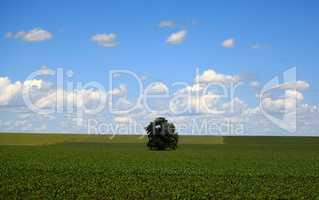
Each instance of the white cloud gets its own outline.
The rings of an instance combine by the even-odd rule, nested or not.
[[[254,90],[258,90],[260,87],[260,83],[257,81],[251,81],[250,83],[250,87]]]
[[[198,109],[199,113],[215,113],[217,112],[216,105],[217,101],[219,100],[220,96],[215,94],[203,94],[205,95],[197,96],[192,96],[189,100],[189,102],[193,110],[197,111]]]
[[[261,84],[257,81],[252,81],[251,83],[250,81],[250,86],[254,88],[258,88],[260,85]]]
[[[290,101],[290,99],[278,98],[280,99],[273,99],[269,97],[262,99],[262,106],[268,110],[278,112],[286,111],[285,110],[286,107],[289,110],[293,109],[296,105],[295,101],[294,100]]]
[[[234,38],[230,38],[225,40],[222,42],[222,47],[227,48],[233,48],[235,45],[235,39]]]
[[[298,101],[302,101],[304,98],[302,93],[295,90],[286,90],[285,92],[285,96],[288,98],[293,98],[297,100]]]
[[[181,30],[181,31],[173,33],[167,38],[166,42],[170,44],[175,45],[183,43],[186,38],[187,32],[186,30]]]
[[[26,120],[17,120],[19,121],[15,121],[15,123],[13,125],[14,127],[20,130],[25,130],[23,131],[30,130],[32,129],[32,123],[30,121]]]
[[[55,71],[46,66],[42,66],[39,70],[38,73],[39,71],[39,75],[54,75],[55,73]]]
[[[176,92],[176,94],[180,94],[191,93],[201,92],[205,89],[204,85],[199,83],[196,83],[190,86],[186,86],[186,87],[181,89]]]
[[[113,89],[108,92],[109,95],[116,96],[122,96],[126,95],[126,94],[128,90],[128,86],[124,84],[120,84],[119,87]]]
[[[223,104],[222,105],[223,111],[224,109],[226,113],[227,112],[232,113],[236,111],[240,111],[240,112],[247,108],[248,107],[247,104],[238,97],[234,97],[234,99],[230,101]]]
[[[308,112],[314,113],[312,112],[318,112],[319,111],[317,106],[316,105],[302,104],[301,107]]]
[[[52,108],[56,106],[57,104],[57,99],[58,95],[63,94],[64,104],[72,107],[73,108],[79,106],[83,106],[90,103],[92,101],[98,101],[101,96],[100,92],[95,91],[85,90],[70,92],[64,90],[60,90],[56,91],[57,90],[50,90],[46,95],[39,98],[34,102],[34,105],[39,108]]]
[[[122,124],[120,123],[127,123],[125,124],[129,123],[132,123],[134,121],[131,117],[127,116],[117,116],[113,118],[114,122]]]
[[[102,100],[108,100],[111,94],[114,97],[121,97],[126,96],[127,91],[128,89],[126,85],[122,84],[118,86],[120,87],[114,88],[114,89],[107,92],[91,89],[84,89],[77,91],[69,91],[63,90],[57,91],[56,89],[48,91],[45,96],[43,95],[35,101],[35,105],[40,108],[48,108],[56,106],[57,99],[57,95],[59,94],[63,94],[64,104],[70,106],[76,106],[74,107],[84,106],[84,108],[89,107],[93,104]],[[106,103],[108,102],[103,102]]]
[[[8,77],[0,77],[0,105],[5,105],[13,103],[12,101],[17,99],[17,97],[21,96],[22,91],[23,87],[30,89],[37,88],[35,89],[39,89],[43,88],[44,85],[44,81],[42,80],[35,79],[31,80],[27,80],[23,82],[17,81],[13,83],[11,81]]]
[[[35,28],[29,31],[20,31],[15,34],[14,33],[14,38],[24,40],[22,41],[31,42],[39,42],[52,39],[53,35],[48,31],[41,28]],[[13,33],[7,33],[7,38],[11,38],[13,37]]]
[[[225,96],[219,93],[219,86],[214,87],[214,86],[210,84],[224,84],[237,83],[242,79],[238,76],[232,75],[219,74],[211,69],[207,69],[202,74],[196,75],[194,81],[195,83],[178,90],[173,97],[170,102],[170,108],[173,113],[196,114],[220,114],[227,113],[235,107],[240,111],[245,104],[239,98],[235,98],[235,100],[230,102],[225,102]]]
[[[171,108],[169,112],[162,114],[176,124],[179,121],[183,125],[192,123],[192,120],[203,120],[208,119],[209,124],[214,124],[218,126],[222,125],[228,120],[237,123],[245,128],[240,134],[248,135],[251,134],[277,134],[284,133],[278,127],[267,120],[259,106],[252,108],[244,101],[240,97],[241,91],[236,92],[236,96],[232,99],[219,93],[218,88],[214,88],[210,83],[236,83],[242,79],[238,76],[234,75],[220,74],[211,69],[208,69],[197,76],[194,83],[179,89],[176,93],[172,93],[172,96],[162,101],[166,106],[164,110]],[[71,132],[88,131],[84,128],[76,125],[76,121],[79,117],[76,114],[76,109],[71,113],[64,113],[70,116],[63,118],[54,113],[47,115],[51,118],[39,118],[35,112],[32,116],[26,114],[30,113],[29,109],[17,111],[16,107],[12,107],[11,103],[16,101],[16,99],[21,98],[21,92],[24,86],[33,89],[29,92],[36,95],[31,98],[39,108],[55,107],[57,92],[51,86],[49,90],[46,86],[47,82],[43,80],[32,80],[11,82],[8,77],[0,77],[0,105],[11,105],[9,106],[0,106],[0,112],[5,113],[0,116],[1,130],[34,130],[37,128],[41,128],[47,131],[67,131]],[[300,91],[309,89],[309,84],[304,81],[295,81],[297,82],[282,84],[277,86],[276,91],[273,95],[283,95],[275,97],[267,94],[261,99],[266,113],[274,114],[276,117],[287,113],[292,114],[297,107],[298,129],[296,135],[302,135],[303,133],[317,135],[316,128],[318,125],[319,114],[317,106],[303,104],[304,96]],[[76,99],[86,106],[84,108],[90,109],[95,108],[100,101],[102,95],[106,95],[107,99],[105,106],[113,105],[114,110],[124,110],[127,108],[132,108],[135,104],[134,100],[127,98],[128,86],[123,84],[116,87],[111,91],[106,91],[102,94],[98,90],[88,89],[71,92],[64,91],[64,106]],[[141,124],[145,124],[160,114],[156,111],[162,111],[157,104],[150,101],[150,103],[156,107],[153,113],[142,105],[132,111],[126,115],[116,115],[109,113],[105,110],[95,116],[84,114],[83,118],[84,124],[86,119],[98,119],[102,122],[113,123],[124,125],[135,122]],[[168,91],[168,86],[161,82],[156,82],[150,87],[154,92],[161,93]],[[256,81],[249,82],[251,87],[259,87],[259,83]],[[233,134],[224,129],[216,133],[223,134]],[[190,129],[184,129],[178,133],[184,134],[188,134]],[[43,74],[48,74],[48,67],[42,67]],[[115,96],[114,101],[111,105],[109,96]],[[8,120],[12,123],[9,127],[5,125]],[[194,134],[200,134],[203,132],[191,132]],[[209,90],[205,90],[205,86],[209,86]],[[75,98],[79,95],[81,95],[79,99]],[[303,109],[301,115],[299,109]],[[78,102],[74,102],[76,107]]]
[[[127,92],[128,90],[127,85],[122,84],[112,90],[107,92],[91,89],[86,89],[71,91],[67,91],[63,89],[58,91],[53,87],[50,82],[38,79],[12,82],[8,77],[0,77],[0,105],[19,105],[23,102],[22,95],[23,89],[28,89],[29,94],[32,101],[36,107],[41,108],[51,108],[56,106],[57,99],[57,95],[63,93],[64,105],[77,106],[75,107],[83,105],[90,107],[97,104],[102,100],[107,100],[111,95],[115,97],[126,97]],[[46,68],[41,69],[47,74],[46,70],[49,70]]]
[[[147,89],[147,92],[151,93],[156,94],[166,93],[168,91],[168,87],[163,83],[159,82],[154,82],[156,83],[152,83]]]
[[[57,97],[57,93],[55,92],[51,92],[53,93],[50,93],[45,96],[38,99],[35,103],[36,106],[40,108],[44,108],[51,107],[54,105],[55,105]]]
[[[219,74],[213,70],[211,69],[209,69],[205,71],[200,75],[197,75],[195,78],[195,82],[204,83],[218,83],[225,84],[232,83],[236,83],[240,81],[240,77],[239,76],[235,76],[229,75]]]
[[[310,86],[306,81],[298,81],[294,82],[291,82],[285,83],[275,86],[277,89],[277,87],[281,89],[285,89],[286,91],[286,89],[299,90],[308,90]]]
[[[100,101],[102,97],[103,98],[106,97],[106,94],[100,91],[88,89],[86,90],[82,89],[84,90],[77,91],[53,90],[49,91],[46,95],[41,97],[36,100],[34,104],[39,108],[47,108],[56,106],[57,98],[59,94],[63,94],[64,103],[65,103],[69,106],[77,106],[75,107],[82,106],[87,106],[91,103]]]
[[[217,108],[217,103],[220,97],[219,95],[215,94],[203,94],[201,95],[177,95],[173,98],[171,99],[169,104],[171,112],[174,114],[206,114],[211,113],[209,114],[216,113],[220,113]]]
[[[294,111],[296,108],[297,104],[302,102],[304,99],[304,98],[303,94],[295,90],[285,90],[285,93],[284,97],[274,99],[270,97],[266,97],[262,99],[262,104],[263,108],[265,108],[271,111],[278,112],[287,112]]]
[[[181,114],[188,115],[205,114],[224,115],[222,116],[239,114],[245,111],[249,107],[246,103],[238,97],[234,97],[233,99],[229,99],[222,95],[211,92],[205,94],[201,93],[197,94],[187,94],[189,95],[181,94],[176,94],[175,97],[171,99],[170,104],[170,109],[173,114]]]
[[[23,86],[29,88],[36,87],[37,89],[41,89],[44,85],[44,81],[42,80],[35,79],[31,80],[28,80],[24,81],[24,82]]]
[[[161,22],[160,20],[159,27],[164,28],[172,28],[176,26],[176,25],[175,21],[169,20],[162,20]]]
[[[91,39],[92,42],[96,43],[101,46],[105,48],[113,48],[117,46],[117,40],[116,42],[117,36],[115,33],[106,34],[104,33],[101,34],[97,34],[92,36]]]
[[[0,105],[5,105],[9,104],[10,101],[21,92],[22,85],[21,82],[18,81],[14,83],[11,83],[11,80],[7,77],[0,77]]]

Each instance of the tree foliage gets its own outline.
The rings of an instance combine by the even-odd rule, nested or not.
[[[161,117],[157,118],[153,121],[149,123],[149,124],[145,129],[147,133],[148,139],[147,146],[152,150],[160,150],[171,149],[173,150],[177,148],[178,139],[178,135],[179,134],[175,133],[176,129],[174,124],[173,123],[169,123],[165,118]]]

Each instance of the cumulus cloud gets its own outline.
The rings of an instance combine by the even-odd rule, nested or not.
[[[51,92],[46,95],[47,96],[40,97],[40,98],[36,100],[35,105],[40,108],[46,108],[54,106],[56,104],[57,94],[55,91],[51,91]]]
[[[94,89],[93,88],[70,91],[63,89],[54,89],[49,91],[44,95],[37,99],[34,104],[39,108],[51,108],[57,106],[57,101],[58,95],[62,95],[63,100],[64,104],[70,106],[74,107],[91,108],[95,105],[101,101],[103,103],[107,103],[106,101],[111,97],[125,97],[128,89],[126,85],[122,84],[118,87],[106,92],[106,91]],[[106,104],[103,106],[107,106]]]
[[[188,104],[189,102],[193,110],[198,110],[200,114],[201,113],[216,113],[217,109],[216,110],[216,105],[217,101],[220,97],[219,95],[213,94],[203,94],[205,95],[197,96],[191,96],[193,97],[189,99]]]
[[[278,112],[287,112],[294,111],[296,108],[297,104],[302,102],[304,99],[304,97],[302,93],[295,90],[285,90],[285,94],[284,97],[279,98],[275,99],[268,97],[262,98],[262,104],[263,108],[265,108],[271,111]]]
[[[86,105],[92,102],[93,101],[97,101],[105,94],[99,91],[89,90],[72,91],[60,90],[51,90],[44,96],[36,100],[34,104],[39,108],[48,108],[55,107],[57,103],[58,94],[59,95],[63,94],[64,103],[65,103],[69,106],[81,106]]]
[[[200,74],[195,77],[195,82],[204,83],[220,83],[222,84],[235,83],[239,82],[241,80],[239,76],[235,76],[222,74],[218,74],[218,73],[211,69],[209,69]]]
[[[171,20],[164,20],[160,21],[160,22],[158,26],[162,28],[172,28],[176,26],[176,25],[175,21]]]
[[[170,44],[175,45],[183,43],[186,38],[187,32],[186,30],[180,30],[182,31],[172,33],[167,39],[166,42]]]
[[[170,109],[173,114],[193,115],[198,114],[208,114],[225,115],[223,116],[238,114],[245,111],[249,107],[246,103],[238,97],[231,98],[211,91],[208,91],[201,89],[206,86],[199,86],[198,84],[194,84],[194,85],[190,87],[186,87],[178,91],[170,101]],[[195,89],[196,93],[191,93],[195,90],[192,89]]]
[[[55,73],[55,71],[46,66],[41,66],[43,67],[40,67],[39,71],[38,69],[39,75],[54,75]]]
[[[169,104],[170,108],[170,111],[174,114],[206,114],[219,113],[222,111],[218,111],[217,107],[217,103],[220,97],[219,95],[210,93],[211,94],[190,95],[176,95],[171,99]]]
[[[260,85],[261,84],[257,81],[251,81],[250,84],[250,86],[254,88],[258,88]]]
[[[52,33],[51,33],[48,31],[41,28],[35,28],[29,31],[20,31],[16,33],[15,34],[11,32],[7,32],[5,36],[5,37],[9,39],[10,38],[20,39],[27,42],[39,42],[52,39],[53,37]]]
[[[303,104],[304,97],[301,91],[309,89],[309,84],[305,81],[297,81],[278,85],[274,88],[274,96],[266,93],[261,101],[264,111],[260,107],[252,108],[240,97],[241,91],[236,92],[236,97],[228,96],[220,93],[219,87],[215,88],[213,83],[236,83],[242,80],[239,76],[218,73],[212,69],[206,69],[194,78],[194,82],[181,88],[177,88],[176,92],[164,100],[159,99],[165,105],[164,109],[157,105],[157,102],[149,101],[150,107],[155,111],[153,112],[147,109],[142,103],[132,111],[125,115],[110,113],[104,110],[96,115],[92,116],[84,112],[83,121],[87,118],[106,120],[111,123],[116,123],[120,125],[126,125],[130,123],[145,123],[158,116],[160,111],[165,110],[163,116],[181,121],[185,124],[189,124],[194,119],[210,119],[209,124],[215,124],[218,126],[228,120],[232,122],[244,123],[245,129],[241,134],[257,134],[271,132],[273,135],[279,133],[278,129],[275,124],[272,124],[265,118],[264,113],[269,113],[280,117],[288,112],[290,115],[297,108],[299,123],[304,123],[297,128],[306,128],[310,126],[304,124],[311,124],[311,127],[317,127],[319,113],[317,107],[306,104]],[[70,128],[66,129],[61,125],[54,126],[56,131],[76,131],[80,129],[77,125],[73,126],[78,118],[83,118],[80,116],[75,116],[78,102],[85,109],[94,109],[96,105],[100,103],[101,97],[104,95],[107,99],[105,106],[112,106],[113,110],[125,110],[133,107],[136,103],[127,97],[128,89],[127,85],[122,84],[114,88],[110,91],[105,91],[101,92],[93,89],[86,89],[71,91],[56,91],[54,87],[47,88],[45,81],[36,79],[30,80],[13,82],[7,77],[0,77],[0,105],[8,105],[20,96],[23,87],[32,88],[31,93],[41,90],[31,99],[38,108],[56,108],[57,94],[63,92],[63,99],[64,107],[74,102],[74,113],[67,118],[58,119],[57,114],[53,113],[47,115],[56,117],[50,121],[55,120],[62,124],[62,122]],[[0,120],[1,128],[4,130],[11,128],[21,127],[25,130],[30,129],[35,130],[35,128],[40,126],[31,121],[26,122],[22,120],[33,120],[38,113],[34,113],[34,116],[20,117],[16,117],[11,126],[3,126],[9,120],[3,114]],[[168,92],[168,86],[161,82],[156,82],[148,86],[153,93],[163,93]],[[3,112],[4,107],[8,112],[16,112],[16,110],[8,111],[13,106],[0,106],[0,111]],[[260,83],[256,81],[252,81],[247,83],[252,87],[259,87]],[[42,67],[43,75],[51,73],[48,67]],[[47,125],[45,120],[41,119],[36,122]],[[231,134],[233,133],[222,130],[220,134]],[[51,126],[43,127],[46,130],[52,130]],[[110,104],[110,96],[116,96]],[[303,110],[302,115],[298,113],[301,106]],[[188,129],[180,132],[187,135]],[[313,131],[306,134],[318,134]],[[31,129],[29,124],[33,124]],[[154,105],[155,109],[151,106]]]
[[[195,84],[188,86],[185,87],[177,91],[176,94],[182,94],[201,92],[205,89],[204,85],[199,83],[195,83]]]
[[[119,87],[113,89],[108,92],[109,95],[116,96],[122,96],[126,94],[128,90],[128,86],[124,84],[120,84]]]
[[[287,90],[285,89],[300,90],[308,90],[310,86],[306,81],[299,81],[301,80],[294,82],[289,82],[277,85],[278,86],[274,86],[277,88],[283,89]]]
[[[234,38],[230,38],[225,40],[222,42],[222,47],[227,48],[233,48],[235,46],[235,42],[236,43]]]
[[[250,87],[254,90],[255,90],[259,89],[260,85],[261,84],[257,81],[251,81],[250,83]]]
[[[97,34],[92,36],[91,39],[91,41],[97,44],[102,47],[107,48],[113,48],[117,46],[117,35],[114,33],[107,34],[103,33],[99,34]]]
[[[159,82],[154,82],[156,83],[152,83],[147,89],[147,93],[148,92],[152,94],[157,94],[166,93],[168,91],[168,87],[163,83]]]
[[[122,84],[115,88],[109,91],[99,90],[91,88],[85,89],[73,90],[57,89],[49,82],[39,79],[33,79],[29,80],[12,82],[8,77],[0,77],[0,105],[19,105],[23,104],[23,92],[26,91],[34,105],[39,108],[52,108],[56,106],[58,97],[63,98],[64,105],[73,106],[77,107],[80,106],[86,106],[91,107],[97,104],[101,101],[106,103],[106,100],[111,97],[126,97],[128,90],[127,85]],[[51,71],[45,67],[40,68],[45,71],[43,74],[51,73]]]
[[[240,112],[242,111],[248,107],[248,105],[238,97],[234,97],[233,99],[229,101],[222,104],[222,108],[227,112],[232,113],[236,112]]]
[[[296,101],[293,99],[285,99],[281,98],[277,99],[268,98],[264,98],[262,101],[262,106],[268,110],[275,112],[286,112],[289,110],[293,110],[296,106]]]
[[[17,99],[17,97],[21,96],[23,88],[30,89],[34,89],[32,88],[38,89],[42,89],[44,85],[45,84],[43,80],[34,79],[30,80],[27,80],[23,82],[20,81],[12,82],[11,81],[8,77],[0,77],[0,105],[6,105],[14,103],[13,101]]]
[[[0,105],[6,105],[16,96],[21,92],[22,85],[21,82],[17,81],[18,82],[12,83],[11,80],[7,77],[0,77]]]
[[[219,86],[214,87],[214,83],[219,84],[227,84],[227,86],[231,83],[237,83],[242,79],[238,76],[232,75],[220,74],[211,69],[207,69],[201,74],[196,75],[194,79],[194,84],[186,86],[176,91],[173,97],[170,102],[170,108],[173,113],[184,114],[224,114],[232,112],[239,112],[245,106],[244,102],[237,97],[232,101],[227,102],[227,98],[224,93],[222,95]],[[236,107],[236,109],[233,108]]]
[[[117,116],[113,118],[114,122],[121,124],[125,123],[123,124],[125,124],[134,122],[133,121],[133,119],[129,116]]]
[[[24,81],[24,82],[23,86],[28,88],[37,87],[35,88],[40,89],[44,86],[44,82],[43,80],[33,79],[32,80],[28,80]]]
[[[51,108],[56,106],[57,104],[58,95],[62,95],[62,97],[64,104],[72,107],[89,106],[94,103],[98,102],[103,99],[106,99],[107,94],[103,91],[101,91],[90,89],[84,89],[77,91],[69,91],[61,89],[56,90],[56,89],[48,91],[45,95],[43,95],[35,100],[34,104],[39,108]]]
[[[293,98],[297,100],[298,101],[302,101],[304,98],[302,93],[295,90],[285,90],[285,96],[290,99],[291,98]]]

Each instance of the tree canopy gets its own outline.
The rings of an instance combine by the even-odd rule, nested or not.
[[[175,133],[176,129],[174,124],[173,123],[169,123],[166,119],[162,117],[157,117],[154,121],[150,122],[148,126],[145,129],[147,133],[148,138],[147,147],[151,149],[152,150],[161,150],[170,149],[175,150],[177,147],[178,139],[178,135],[179,134]]]

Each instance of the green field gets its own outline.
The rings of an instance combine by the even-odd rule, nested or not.
[[[145,139],[134,136],[117,136],[112,139],[106,136],[68,135],[49,134],[45,135],[27,134],[0,134],[0,199],[34,198],[39,199],[82,199],[244,199],[319,199],[319,138],[311,137],[192,137],[182,136],[180,144],[176,151],[149,151],[145,146]]]
[[[125,136],[97,135],[73,134],[41,134],[9,133],[0,133],[0,145],[49,145],[63,143],[141,143],[146,144],[146,136],[138,135]],[[184,136],[180,138],[179,144],[223,144],[224,137],[220,136],[213,136],[215,137],[207,136],[196,137],[192,136]]]

